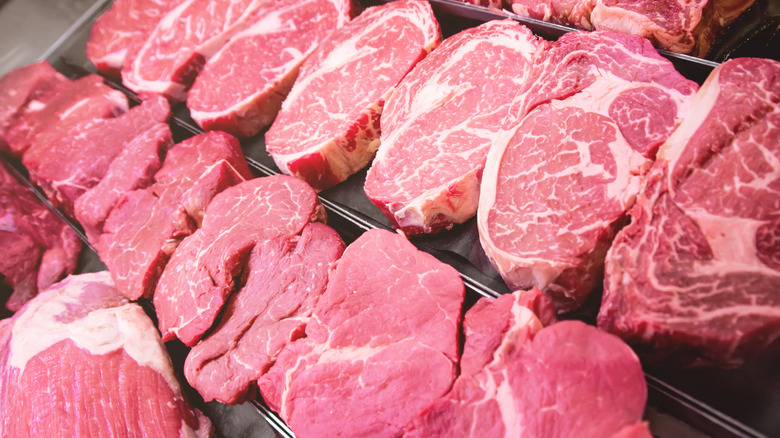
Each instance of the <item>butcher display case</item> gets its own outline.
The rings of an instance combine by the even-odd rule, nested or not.
[[[765,354],[736,370],[709,369],[675,370],[644,366],[649,392],[645,416],[654,435],[661,437],[771,437],[780,435],[780,351]],[[60,72],[73,79],[97,71],[86,58],[85,47],[91,23],[110,6],[111,1],[47,1],[11,0],[0,3],[0,23],[6,31],[0,50],[2,73],[21,65],[45,58]],[[702,83],[713,68],[726,59],[743,56],[758,56],[780,59],[780,4],[773,0],[759,0],[724,32],[724,36],[706,59],[661,51],[686,78]],[[417,237],[411,240],[418,248],[457,268],[466,286],[467,306],[482,297],[496,297],[510,291],[487,259],[480,245],[476,224],[473,220],[433,236]],[[337,186],[319,193],[330,223],[348,243],[370,228],[392,229],[390,222],[368,199],[362,189],[366,174],[364,169]],[[203,402],[190,387],[189,396],[214,421],[218,434],[227,437],[295,436],[281,419],[260,401],[234,406]],[[430,0],[445,37],[488,20],[510,17],[524,24],[540,37],[554,39],[574,29],[452,0]],[[281,173],[267,153],[262,134],[241,142],[247,159],[256,177]],[[175,141],[179,141],[202,132],[182,103],[174,106],[172,126]],[[77,223],[58,211],[59,216],[73,226],[85,244],[79,266],[80,273],[105,269]],[[4,164],[54,210],[41,191],[30,183],[25,170],[17,160],[3,156]],[[594,323],[599,293],[580,310],[564,317]],[[168,347],[176,367],[181,371],[187,348],[176,342],[169,342]],[[136,95],[117,81],[106,78],[109,85],[125,93],[133,103],[140,102]],[[363,0],[365,6],[382,2]]]

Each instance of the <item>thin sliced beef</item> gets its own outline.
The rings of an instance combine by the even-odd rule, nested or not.
[[[476,214],[479,194],[479,183],[488,150],[505,117],[514,96],[511,90],[519,89],[531,68],[535,54],[546,46],[527,29],[512,20],[496,20],[464,31],[447,39],[404,78],[388,100],[382,115],[381,145],[366,178],[365,187],[366,194],[394,225],[406,234],[431,233],[464,222]]]
[[[236,279],[241,273],[253,247],[260,242],[277,237],[298,235],[308,223],[325,219],[325,213],[314,191],[304,182],[287,176],[279,175],[246,181],[219,194],[207,208],[202,227],[179,246],[163,272],[154,294],[154,304],[158,317],[160,330],[165,341],[178,338],[187,345],[194,345],[214,323],[228,296],[236,287]]]
[[[649,175],[646,188],[631,211],[631,224],[619,232],[607,257],[603,299],[598,318],[599,327],[620,336],[633,345],[646,359],[670,365],[735,367],[766,350],[780,335],[780,158],[780,62],[770,60],[743,58],[729,61],[714,70],[697,95],[688,116],[659,152],[659,159]]]
[[[188,381],[207,401],[212,399],[231,404],[239,403],[254,395],[255,383],[274,362],[282,348],[290,342],[302,336],[317,301],[325,290],[329,272],[346,247],[338,235],[332,228],[320,223],[307,224],[300,235],[278,237],[260,243],[253,249],[245,268],[248,272],[247,282],[228,301],[221,319],[214,332],[203,338],[190,352],[185,363],[184,371]]]
[[[265,136],[267,150],[284,173],[304,179],[317,190],[322,190],[341,182],[370,162],[379,144],[379,121],[383,106],[398,83],[408,71],[441,41],[439,26],[428,3],[417,0],[401,0],[369,8],[345,26],[333,32],[302,65],[299,76],[273,124]]]
[[[13,317],[0,323],[0,430],[6,436],[22,438],[63,436],[188,437],[207,437],[213,435],[211,423],[203,414],[189,405],[176,378],[171,361],[152,322],[140,306],[129,302],[117,293],[107,272],[70,276],[38,296]]]
[[[133,191],[122,197],[106,220],[97,247],[101,259],[108,267],[120,293],[133,300],[143,297],[150,298],[169,258],[183,238],[193,233],[202,222],[205,209],[214,196],[227,188],[252,177],[238,142],[234,137],[219,131],[193,137],[173,146],[168,152],[162,167],[155,175],[155,182],[149,187]]]
[[[266,1],[258,13],[262,16],[250,26],[235,36],[205,64],[188,95],[187,104],[193,119],[206,130],[222,130],[238,136],[249,137],[270,126],[298,74],[300,65],[319,43],[334,30],[344,25],[354,14],[352,0],[304,0],[293,2],[282,0]]]
[[[633,203],[656,151],[687,112],[697,85],[685,78],[643,38],[610,32],[575,32],[564,35],[543,54],[519,94],[502,129],[490,149],[481,184],[478,224],[481,243],[492,263],[510,287],[522,290],[536,285],[550,296],[559,312],[571,311],[582,305],[599,281],[605,254],[626,211]]]
[[[257,382],[267,404],[278,412],[298,437],[399,437],[410,421],[434,401],[448,392],[455,377],[458,364],[458,332],[464,288],[458,272],[453,268],[418,250],[401,235],[382,230],[369,230],[349,245],[331,273],[326,291],[320,298],[305,331],[306,337],[295,341],[284,348],[267,374]]]

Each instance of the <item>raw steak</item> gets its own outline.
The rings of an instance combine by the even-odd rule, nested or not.
[[[733,0],[585,0],[512,0],[512,9],[516,14],[577,27],[589,30],[606,30],[630,33],[650,39],[657,47],[681,53],[687,53],[702,57],[708,53],[711,45],[715,42],[722,29],[729,25],[743,12],[753,4],[754,0],[737,1]]]
[[[58,83],[51,92],[45,93],[34,100],[30,100],[24,110],[6,133],[5,138],[13,153],[20,156],[29,149],[44,149],[52,142],[65,136],[68,130],[74,126],[117,116],[125,112],[128,107],[127,97],[121,92],[105,86],[102,78],[96,75],[88,75],[73,81],[65,80]]]
[[[331,273],[326,291],[320,298],[305,331],[306,337],[295,341],[283,349],[276,362],[257,384],[268,406],[277,411],[298,437],[400,437],[408,423],[434,401],[450,390],[458,365],[458,335],[464,287],[459,275],[455,269],[418,250],[401,235],[382,230],[369,230],[349,245]]]
[[[333,32],[302,65],[299,76],[273,124],[265,136],[267,150],[283,173],[304,179],[317,190],[322,190],[337,184],[368,164],[379,145],[379,121],[383,106],[398,83],[410,69],[440,42],[441,36],[438,24],[428,3],[417,0],[400,0],[369,8],[345,26]]]
[[[251,26],[235,36],[207,62],[189,92],[187,102],[192,118],[206,130],[222,130],[238,136],[250,137],[271,124],[297,76],[300,64],[328,34],[347,23],[353,14],[352,0],[303,0],[292,2],[285,0],[269,0],[260,8],[262,17]]]
[[[115,0],[109,9],[94,21],[90,29],[89,39],[86,44],[86,56],[96,67],[99,72],[109,76],[118,78],[129,52],[136,45],[145,41],[164,16],[184,0]]]
[[[129,53],[121,74],[124,84],[142,97],[147,97],[153,94],[162,94],[175,101],[185,101],[187,92],[206,60],[218,50],[237,32],[254,20],[258,19],[255,13],[266,0],[183,0],[179,5],[164,16],[144,42],[134,45],[135,49]]]
[[[173,145],[172,134],[167,123],[158,123],[128,142],[119,155],[115,158],[98,184],[88,190],[76,200],[74,206],[75,216],[84,229],[89,240],[93,245],[97,245],[97,240],[102,233],[105,220],[124,194],[150,185],[154,179],[154,175],[160,168],[166,151]]]
[[[287,176],[279,175],[246,181],[219,194],[207,208],[202,228],[186,239],[175,252],[160,278],[153,301],[159,320],[158,325],[165,341],[178,338],[187,345],[193,346],[213,324],[229,295],[236,288],[236,279],[241,273],[252,249],[257,244],[271,238],[298,235],[309,222],[325,219],[325,212],[313,190],[304,182]]]
[[[447,39],[433,52],[419,63],[400,83],[389,99],[382,115],[381,145],[366,178],[365,191],[368,197],[396,227],[406,234],[431,233],[464,222],[476,214],[479,194],[479,183],[488,149],[504,119],[514,96],[511,90],[519,89],[532,65],[534,54],[546,46],[527,29],[513,20],[495,20],[464,31]]]
[[[155,182],[149,187],[131,192],[123,196],[106,220],[97,247],[101,259],[108,267],[120,293],[132,300],[143,297],[150,298],[167,261],[181,240],[194,232],[201,223],[206,207],[218,192],[252,177],[237,139],[218,131],[193,137],[173,146],[168,152],[162,167],[155,175]]]
[[[151,321],[140,306],[128,302],[117,293],[107,272],[102,272],[69,277],[38,296],[13,317],[0,323],[0,435],[12,437],[102,436],[145,437],[207,437],[213,434],[211,423],[203,414],[189,405],[176,378],[170,359]]]
[[[8,152],[9,148],[5,138],[6,133],[29,102],[37,100],[49,93],[60,83],[68,80],[55,71],[47,61],[41,61],[15,69],[7,73],[0,78],[0,151]]]
[[[502,131],[491,146],[481,185],[478,224],[481,243],[496,269],[512,289],[526,289],[536,285],[550,296],[559,312],[569,311],[581,306],[599,280],[605,254],[617,227],[636,197],[656,150],[686,114],[697,85],[678,74],[671,63],[659,55],[645,38],[609,32],[577,32],[564,35],[541,57],[525,87],[521,90]]]
[[[17,311],[26,302],[37,294],[39,290],[43,290],[70,274],[75,270],[81,246],[81,241],[69,226],[54,214],[26,187],[22,185],[0,164],[0,246],[3,250],[3,255],[0,259],[0,274],[13,290],[5,305],[10,311]]]
[[[603,299],[598,319],[599,326],[624,338],[649,359],[676,365],[711,365],[734,367],[767,348],[780,334],[780,188],[780,61],[744,58],[727,62],[714,70],[697,95],[688,116],[660,150],[658,161],[650,173],[646,188],[631,211],[631,224],[619,233],[607,257]]]
[[[158,96],[144,102],[118,117],[110,119],[89,120],[73,125],[61,138],[51,142],[44,148],[39,144],[29,149],[23,156],[23,163],[30,173],[31,179],[40,186],[56,206],[62,206],[68,214],[73,215],[74,211],[73,203],[89,189],[97,185],[105,175],[113,161],[122,153],[126,145],[134,138],[145,135],[146,131],[161,123],[166,123],[170,116],[170,106],[164,98]]]
[[[192,386],[208,401],[213,399],[230,404],[242,402],[253,395],[255,383],[275,361],[281,349],[291,341],[302,336],[317,301],[324,291],[327,284],[329,271],[344,250],[344,243],[333,229],[321,223],[307,224],[300,235],[288,235],[261,242],[253,249],[245,269],[249,272],[246,284],[228,300],[220,321],[213,332],[197,344],[190,352],[184,366],[185,375]]]

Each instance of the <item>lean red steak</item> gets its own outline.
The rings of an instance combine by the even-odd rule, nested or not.
[[[780,62],[762,59],[743,58],[728,61],[713,71],[697,95],[688,116],[660,150],[658,160],[649,175],[646,188],[631,211],[631,224],[619,232],[607,256],[603,298],[598,318],[599,326],[622,337],[650,360],[673,365],[734,367],[766,350],[780,335],[780,189]]]
[[[0,246],[4,253],[0,260],[0,273],[4,282],[13,289],[11,296],[3,299],[7,308],[12,311],[17,311],[26,302],[37,294],[39,290],[43,290],[75,271],[81,246],[81,241],[69,226],[54,214],[26,187],[21,184],[0,164]]]
[[[146,188],[133,191],[123,196],[106,220],[96,248],[101,259],[108,267],[120,293],[132,300],[143,297],[150,298],[167,261],[183,238],[193,233],[202,224],[204,212],[214,196],[227,188],[252,177],[238,141],[230,135],[218,131],[193,137],[175,145],[168,151],[161,169],[155,174],[154,183]]]
[[[481,243],[494,266],[511,288],[524,290],[536,285],[550,296],[559,312],[571,311],[582,305],[599,280],[605,255],[617,228],[637,195],[657,149],[674,129],[687,111],[698,85],[680,75],[669,61],[659,55],[646,39],[630,35],[601,31],[568,33],[541,56],[524,88],[520,91],[504,126],[491,147],[482,179],[477,221]]]
[[[207,62],[195,81],[188,95],[187,102],[192,118],[206,130],[222,130],[237,136],[250,137],[271,124],[297,76],[300,65],[319,43],[333,31],[348,22],[355,12],[351,0],[304,0],[293,2],[282,0],[269,0],[259,9],[258,14],[261,18],[235,36]]]
[[[136,49],[130,52],[121,73],[123,83],[144,98],[154,94],[162,94],[174,101],[184,101],[188,90],[207,59],[224,45],[233,35],[241,30],[253,20],[259,19],[255,14],[265,0],[185,0],[165,15],[144,41],[135,45]]]
[[[534,56],[547,46],[525,27],[512,20],[495,20],[461,32],[447,39],[404,78],[388,100],[381,118],[381,144],[366,178],[365,191],[368,197],[396,227],[408,235],[435,232],[464,222],[476,214],[479,194],[479,182],[488,150],[505,117],[514,96],[511,90],[520,89],[533,63]]]
[[[542,294],[535,290],[504,295],[497,299],[483,298],[467,312],[464,321],[465,343],[461,364],[461,373],[449,394],[433,403],[408,429],[404,437],[526,437],[530,438],[617,437],[652,438],[645,423],[639,423],[643,414],[647,395],[647,389],[639,360],[630,348],[618,338],[578,321],[563,321],[546,327],[527,305]],[[540,307],[552,311],[550,301]]]
[[[177,338],[187,345],[193,346],[214,323],[226,300],[236,287],[236,279],[241,273],[254,246],[268,239],[298,235],[308,223],[325,219],[325,212],[315,192],[303,181],[282,175],[247,180],[217,195],[208,207],[200,229],[181,243],[165,268],[155,291],[153,301],[158,317],[158,324],[164,340]]]
[[[23,111],[29,102],[36,101],[56,88],[58,84],[68,80],[54,70],[46,60],[17,68],[7,73],[0,78],[0,151],[9,152],[9,147],[5,139],[6,133]]]
[[[439,26],[428,3],[417,0],[400,0],[368,8],[348,24],[332,33],[301,66],[300,73],[272,126],[265,134],[266,148],[282,172],[305,180],[317,190],[322,190],[341,182],[370,162],[379,144],[379,120],[385,103],[398,83],[416,63],[426,56],[441,40]]]
[[[326,287],[330,270],[344,251],[345,245],[335,230],[321,223],[310,223],[304,228],[300,235],[287,235],[261,242],[254,248],[244,269],[248,271],[246,283],[230,297],[216,329],[193,347],[186,359],[184,370],[187,380],[207,401],[212,399],[231,404],[239,403],[254,395],[255,383],[274,362],[282,348],[290,342],[302,336],[316,304]]]
[[[27,103],[24,109],[5,134],[5,139],[14,154],[20,156],[30,149],[46,149],[50,143],[66,136],[69,129],[77,125],[82,125],[117,116],[129,109],[127,99],[123,93],[106,86],[100,76],[88,75],[73,81],[65,80],[58,83],[52,90]]]
[[[105,75],[118,78],[128,56],[134,46],[145,41],[165,15],[180,4],[184,0],[115,0],[107,11],[97,18],[90,28],[89,39],[86,44],[86,56],[96,67],[98,71]]]
[[[148,130],[161,123],[166,123],[171,114],[168,102],[160,96],[156,96],[131,109],[119,117],[108,119],[88,120],[75,124],[60,138],[49,142],[45,147],[40,143],[25,152],[22,161],[30,173],[31,180],[41,187],[55,206],[61,206],[70,215],[74,214],[74,202],[89,189],[97,185],[106,174],[114,160],[121,155],[126,147],[134,138],[145,135]],[[136,165],[129,162],[122,165]]]
[[[382,230],[369,230],[349,245],[330,276],[326,290],[317,303],[311,321],[307,324],[304,337],[293,342],[283,349],[276,362],[257,383],[267,404],[278,412],[298,437],[400,437],[408,423],[434,401],[449,391],[458,367],[458,335],[464,287],[459,275],[455,269],[418,250],[401,235]]]
[[[208,437],[213,435],[211,423],[203,414],[189,405],[178,382],[169,357],[152,322],[139,305],[128,302],[116,292],[107,271],[68,277],[31,301],[12,318],[0,322],[0,435],[21,438],[72,436],[174,437]]]

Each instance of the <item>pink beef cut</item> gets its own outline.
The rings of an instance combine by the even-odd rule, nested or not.
[[[39,290],[43,290],[75,271],[82,242],[69,226],[54,214],[26,187],[22,185],[0,164],[0,247],[5,251],[0,260],[0,274],[13,290],[5,305],[10,311],[17,311],[26,302],[37,294]]]
[[[382,115],[381,145],[366,178],[365,191],[368,197],[396,227],[406,234],[431,233],[464,222],[476,214],[479,194],[479,183],[488,150],[505,117],[514,96],[512,90],[519,89],[531,68],[535,54],[546,46],[526,28],[513,20],[495,20],[464,31],[447,39],[404,78],[388,100]]]
[[[97,240],[102,233],[105,220],[124,194],[147,186],[153,183],[154,175],[160,168],[166,151],[173,145],[172,134],[167,123],[158,123],[134,138],[124,147],[119,155],[115,158],[98,184],[88,190],[76,200],[74,206],[75,216],[84,229],[89,240],[93,245],[97,245]]]
[[[450,393],[433,403],[408,429],[404,437],[525,437],[532,438],[573,437],[594,438],[624,436],[652,438],[646,423],[640,423],[647,396],[647,387],[638,358],[629,347],[618,338],[578,321],[565,321],[544,327],[533,311],[523,304],[526,294],[542,294],[537,290],[503,295],[497,299],[483,298],[467,312],[464,323],[465,343],[461,365],[461,372]]]
[[[173,146],[168,152],[162,167],[155,175],[155,182],[149,187],[130,192],[121,198],[106,220],[96,248],[101,259],[108,267],[120,293],[132,300],[143,297],[150,298],[167,261],[183,238],[193,233],[202,222],[205,209],[214,196],[227,188],[252,177],[238,141],[230,135],[218,131],[193,137]]]
[[[441,41],[439,26],[428,3],[417,0],[400,0],[369,8],[348,24],[332,33],[329,38],[322,42],[301,67],[299,76],[273,124],[265,136],[267,150],[283,173],[304,179],[317,190],[322,190],[341,182],[370,162],[379,144],[379,121],[383,106],[398,83],[408,71]]]
[[[206,130],[222,130],[237,136],[249,137],[270,126],[298,74],[299,66],[321,41],[334,30],[344,25],[354,14],[352,0],[305,0],[294,2],[282,0],[271,0],[264,3],[257,13],[262,17],[233,38],[207,62],[189,92],[187,102],[192,118]]]
[[[193,346],[213,324],[229,295],[236,287],[236,279],[241,273],[253,247],[260,242],[277,237],[298,235],[309,222],[325,219],[325,212],[314,191],[304,182],[287,176],[279,175],[246,181],[219,194],[207,208],[202,227],[179,246],[166,267],[155,290],[153,302],[158,316],[158,324],[164,340],[178,338],[187,345]]]
[[[51,91],[29,101],[24,109],[5,134],[5,139],[13,153],[20,156],[30,149],[46,149],[50,143],[63,138],[70,128],[117,116],[125,112],[128,107],[127,99],[122,92],[107,87],[100,76],[88,75],[74,81],[64,80],[59,82]]]
[[[0,78],[0,151],[9,152],[10,150],[5,138],[6,133],[23,111],[28,102],[37,100],[49,93],[60,83],[68,80],[54,70],[47,61],[41,61],[12,70]]]
[[[765,350],[780,336],[780,195],[780,62],[762,59],[743,58],[728,61],[713,71],[697,95],[688,116],[663,146],[644,191],[631,211],[631,224],[619,232],[607,256],[603,298],[598,318],[599,327],[623,337],[649,360],[669,365],[736,367]]]
[[[2,435],[22,438],[66,436],[187,437],[213,437],[212,424],[202,413],[190,406],[177,379],[170,359],[151,320],[137,304],[129,303],[116,292],[107,271],[68,277],[31,301],[14,317],[0,322],[0,431]]]
[[[582,305],[599,280],[604,258],[616,230],[640,189],[655,152],[687,112],[697,85],[686,79],[643,38],[610,32],[577,32],[564,35],[539,59],[530,78],[519,94],[502,129],[490,149],[482,180],[477,222],[482,245],[494,266],[510,287],[522,290],[536,285],[550,296],[559,312],[571,311]]]
[[[231,404],[243,402],[254,393],[255,383],[275,361],[281,349],[291,341],[302,336],[318,299],[326,289],[329,271],[344,250],[344,243],[333,229],[321,223],[310,223],[304,228],[300,235],[287,235],[261,242],[253,249],[245,269],[249,271],[246,284],[228,300],[223,314],[213,333],[203,338],[190,352],[185,363],[184,371],[188,381],[207,401],[212,399]]]
[[[258,382],[258,387],[269,406],[281,415],[297,437],[400,437],[408,423],[434,401],[449,391],[458,367],[458,335],[464,287],[459,275],[455,269],[418,250],[401,235],[382,230],[369,230],[349,245],[330,276],[326,291],[320,298],[302,339],[298,339],[283,349],[276,362]]]
[[[124,84],[142,97],[146,97],[153,94],[162,94],[174,101],[184,101],[188,90],[208,58],[221,48],[233,35],[258,18],[256,13],[265,0],[183,0],[180,4],[165,15],[143,42],[133,45],[134,49],[128,55],[121,73]]]
[[[89,120],[74,125],[60,138],[49,143],[44,147],[39,144],[25,152],[22,162],[30,173],[31,179],[39,185],[56,206],[61,206],[71,216],[74,212],[73,203],[88,190],[98,184],[105,175],[113,161],[120,155],[131,140],[146,133],[150,129],[161,123],[166,123],[170,116],[170,106],[164,98],[158,96],[147,101],[116,118],[93,121]]]
[[[115,0],[107,11],[97,18],[90,28],[89,39],[86,44],[86,56],[96,67],[99,72],[108,76],[118,78],[129,53],[134,46],[145,41],[164,16],[184,0]]]

